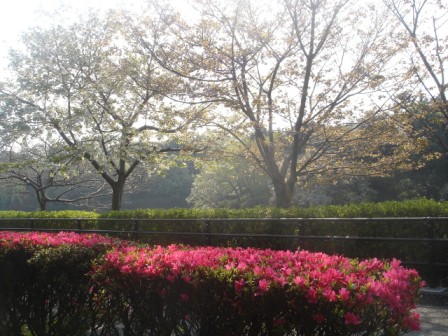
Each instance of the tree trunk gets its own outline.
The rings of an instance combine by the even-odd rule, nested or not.
[[[40,211],[46,211],[47,209],[46,202],[44,201],[39,201]]]
[[[113,211],[117,211],[121,210],[123,197],[124,191],[124,181],[119,181],[115,183],[112,187],[112,199],[111,210]]]
[[[293,201],[294,189],[294,185],[292,186],[288,185],[288,183],[284,182],[278,183],[280,182],[278,182],[274,184],[274,188],[276,201],[276,206],[280,208],[288,208],[292,206]]]
[[[37,199],[39,204],[40,210],[41,211],[46,211],[47,209],[47,199],[44,191],[42,190],[36,190]]]

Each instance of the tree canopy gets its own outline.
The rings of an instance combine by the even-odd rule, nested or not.
[[[378,156],[382,147],[389,144],[395,164],[402,164],[403,150],[410,150],[413,144],[402,146],[408,137],[404,128],[391,128],[381,106],[368,103],[371,96],[379,94],[380,86],[385,80],[383,72],[398,49],[390,37],[390,29],[394,23],[386,8],[347,0],[337,1],[280,1],[260,2],[236,0],[230,1],[194,1],[197,7],[197,20],[186,21],[165,7],[155,4],[162,31],[169,30],[172,37],[148,35],[145,30],[134,30],[138,40],[147,53],[152,54],[161,66],[172,73],[188,81],[190,97],[198,102],[211,102],[215,104],[208,126],[225,132],[239,141],[259,167],[269,176],[273,186],[278,207],[291,205],[296,187],[302,176],[324,171],[350,174],[361,169],[377,174],[385,173],[387,166],[377,164],[381,160],[363,160],[359,157]],[[244,139],[253,139],[256,146]]]
[[[125,183],[139,164],[157,165],[163,153],[185,149],[179,133],[193,127],[203,108],[187,108],[170,102],[167,98],[169,94],[176,94],[179,86],[179,80],[156,63],[151,54],[143,53],[129,38],[128,33],[122,23],[120,13],[111,12],[104,16],[91,13],[69,26],[58,25],[48,28],[35,28],[23,36],[23,48],[11,51],[11,68],[14,78],[2,92],[6,104],[4,113],[16,117],[17,123],[25,124],[29,132],[22,133],[16,137],[36,142],[36,134],[56,134],[70,152],[79,159],[87,161],[98,175],[102,177],[112,190],[112,209],[120,210]],[[171,138],[178,139],[178,147],[172,148],[163,145]]]
[[[446,156],[448,152],[448,84],[447,80],[448,56],[448,7],[442,1],[432,0],[383,0],[399,25],[395,33],[397,42],[403,47],[400,57],[402,71],[396,80],[394,87],[388,93],[393,99],[396,109],[408,116],[408,124],[412,126],[417,134],[438,147],[437,151]]]
[[[30,29],[23,37],[21,46],[10,51],[10,78],[0,84],[2,146],[15,153],[49,142],[63,151],[65,166],[71,165],[72,178],[86,165],[111,189],[111,209],[121,209],[125,187],[142,166],[151,172],[166,171],[169,166],[193,158],[186,154],[204,151],[203,173],[197,176],[191,200],[207,189],[207,180],[226,178],[227,196],[239,198],[239,205],[249,202],[251,188],[268,178],[265,189],[272,190],[276,206],[289,207],[309,181],[338,181],[342,186],[344,177],[358,181],[367,176],[383,176],[389,173],[423,166],[426,160],[439,157],[435,152],[446,154],[447,144],[448,106],[446,92],[447,35],[445,30],[448,14],[446,7],[437,0],[386,0],[382,2],[346,0],[206,0],[190,0],[188,11],[173,7],[171,2],[150,0],[146,8],[139,13],[114,10],[104,13],[90,11],[75,21]],[[245,170],[255,173],[252,181],[229,177]],[[50,156],[45,161],[47,172],[55,162]],[[432,8],[440,10],[431,16]]]

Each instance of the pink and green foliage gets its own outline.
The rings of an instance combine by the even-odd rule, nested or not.
[[[204,247],[196,248],[174,245],[166,247],[138,247],[102,236],[70,233],[22,233],[0,232],[0,335],[117,335],[116,324],[121,323],[127,335],[315,335],[373,335],[377,334],[398,335],[407,330],[418,330],[420,317],[414,311],[417,294],[423,284],[416,271],[403,268],[397,260],[387,262],[376,259],[361,261],[319,253],[264,250],[248,248],[222,248]]]
[[[118,241],[108,237],[96,234],[80,234],[72,232],[44,233],[46,232],[23,232],[25,233],[17,232],[5,231],[0,233],[0,247],[3,249],[8,248],[12,249],[32,247],[54,247],[64,245],[71,245],[83,247],[89,247],[102,246],[106,245],[110,246],[116,243]]]
[[[359,334],[369,335],[381,332],[390,335],[397,335],[407,330],[418,330],[420,317],[414,312],[416,295],[423,284],[416,271],[403,268],[397,260],[386,262],[375,259],[362,261],[319,253],[264,250],[245,248],[217,248],[209,247],[193,248],[173,245],[168,247],[124,247],[110,251],[96,269],[96,282],[103,290],[97,299],[103,310],[115,315],[110,321],[120,320],[129,334],[136,335],[349,335]]]
[[[97,319],[97,313],[92,309],[94,294],[90,289],[92,285],[90,275],[93,261],[103,255],[106,251],[116,245],[116,241],[99,235],[68,233],[32,233],[0,232],[0,335],[20,335],[24,334],[36,336],[61,335],[85,335]]]

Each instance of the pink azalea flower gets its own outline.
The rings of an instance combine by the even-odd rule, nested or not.
[[[415,331],[419,331],[420,329],[420,314],[416,312],[412,312],[410,316],[406,316],[404,319],[404,325],[411,330]]]
[[[268,291],[269,287],[269,282],[265,279],[260,279],[258,283],[258,287],[261,292],[265,292]]]
[[[330,302],[333,302],[337,300],[337,297],[335,291],[330,288],[327,287],[326,289],[325,287],[322,293],[325,298]]]
[[[350,291],[345,288],[341,288],[339,291],[339,295],[341,300],[344,301],[345,301],[349,300],[350,296]]]
[[[246,283],[247,282],[243,279],[239,279],[241,280],[236,280],[235,283],[235,289],[238,294],[241,293]]]
[[[357,315],[351,312],[347,312],[344,316],[345,322],[345,324],[350,325],[357,325],[361,324],[361,321]]]
[[[310,304],[314,304],[318,302],[317,292],[312,286],[308,291],[308,292],[305,296]]]

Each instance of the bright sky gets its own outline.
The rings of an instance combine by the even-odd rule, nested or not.
[[[27,30],[27,28],[37,25],[40,25],[45,18],[45,12],[53,12],[58,9],[62,16],[69,15],[73,12],[82,11],[89,7],[103,9],[112,8],[116,8],[124,6],[131,8],[141,4],[143,0],[49,0],[0,0],[0,70],[7,64],[6,59],[9,48],[13,47],[15,43],[19,38],[21,33]]]

